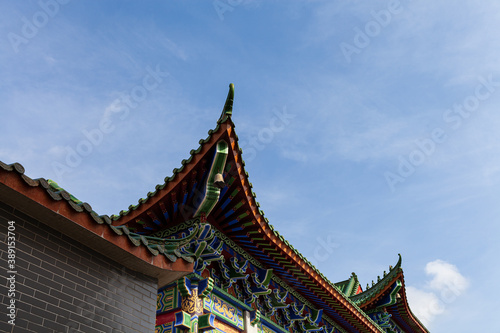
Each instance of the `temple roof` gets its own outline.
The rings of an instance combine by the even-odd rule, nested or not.
[[[370,312],[376,309],[384,309],[400,327],[404,328],[406,332],[429,332],[425,327],[411,311],[407,300],[404,279],[403,270],[401,266],[403,258],[399,255],[398,261],[394,267],[390,266],[387,274],[384,270],[382,278],[378,277],[376,284],[372,280],[372,286],[367,286],[366,290],[358,294],[350,296],[350,299],[355,302],[358,306],[366,312]]]
[[[157,185],[154,192],[148,193],[146,198],[139,200],[137,205],[130,206],[127,211],[121,211],[118,216],[112,216],[114,226],[127,226],[136,233],[158,237],[162,237],[162,232],[185,221],[198,216],[200,208],[208,197],[209,178],[213,176],[213,166],[211,161],[221,153],[218,146],[222,141],[228,144],[226,163],[223,172],[224,186],[216,193],[213,207],[204,216],[208,222],[227,236],[250,255],[267,267],[273,270],[274,274],[317,308],[324,309],[324,313],[332,318],[347,330],[357,330],[361,332],[377,332],[381,329],[352,301],[333,283],[331,282],[282,236],[269,222],[256,199],[248,174],[244,169],[245,165],[231,118],[234,92],[234,86],[230,85],[228,96],[221,115],[215,128],[209,131],[206,139],[200,141],[200,147],[191,151],[189,159],[183,160],[181,168],[173,169],[173,176],[166,178],[164,184]]]
[[[271,269],[277,278],[292,288],[295,296],[316,309],[322,309],[324,314],[335,321],[344,331],[381,332],[381,328],[366,312],[375,309],[387,296],[391,299],[399,295],[403,302],[387,302],[387,309],[401,325],[413,332],[423,332],[427,331],[413,315],[407,304],[400,258],[396,266],[377,283],[363,292],[355,273],[348,279],[335,284],[331,282],[282,236],[269,222],[256,199],[245,166],[232,119],[234,87],[231,83],[224,107],[214,129],[209,131],[206,139],[200,140],[197,150],[191,150],[189,158],[181,162],[181,167],[173,170],[172,176],[168,177],[143,199],[139,199],[138,204],[110,217],[95,213],[89,204],[80,201],[50,180],[40,179],[34,180],[24,175],[24,168],[18,163],[8,165],[0,162],[1,183],[82,227],[88,231],[83,240],[99,239],[115,245],[120,249],[161,270],[179,271],[181,275],[189,271],[197,254],[178,251],[204,232],[199,222],[214,226],[220,235],[224,235],[267,269]],[[70,228],[69,223],[53,225],[76,237],[78,233]],[[172,230],[190,230],[180,238],[172,239]],[[97,250],[108,251],[105,245],[100,244]],[[169,281],[169,277],[159,281],[160,286]],[[188,222],[196,222],[188,227]]]
[[[351,299],[359,305],[361,304],[365,306],[369,304],[383,293],[383,291],[389,287],[402,271],[401,265],[402,261],[401,255],[399,255],[399,259],[397,263],[393,268],[391,266],[388,275],[384,270],[383,278],[378,277],[378,281],[371,286],[371,288],[368,284],[366,290],[356,295],[351,296]]]

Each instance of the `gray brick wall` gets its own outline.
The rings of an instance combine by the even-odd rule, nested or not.
[[[86,333],[103,332],[154,332],[156,309],[157,284],[155,280],[142,274],[125,269],[89,248],[69,238],[22,213],[0,202],[0,287],[0,304],[2,317],[0,319],[0,332],[34,332],[38,333],[61,332],[82,332]],[[16,247],[16,306],[17,310],[15,326],[8,324],[7,307],[9,300],[7,293],[7,224],[10,220],[15,221]]]

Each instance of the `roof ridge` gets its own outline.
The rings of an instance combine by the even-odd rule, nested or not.
[[[379,325],[372,320],[358,305],[356,302],[342,292],[338,286],[334,283],[333,283],[317,268],[303,255],[296,249],[276,230],[274,228],[269,222],[267,218],[264,218],[266,222],[274,234],[284,242],[287,246],[293,250],[295,254],[305,262],[314,271],[330,286],[344,296],[346,301],[351,304],[354,308],[358,310],[360,314],[364,317],[371,323],[375,326],[380,329]],[[259,209],[259,213],[263,216],[263,211]]]
[[[372,284],[371,288],[368,284],[366,290],[358,294],[348,297],[357,304],[361,303],[369,299],[381,289],[385,287],[391,279],[392,280],[401,270],[402,256],[398,252],[398,257],[399,257],[398,261],[394,267],[389,266],[389,272],[384,271],[382,279],[381,280],[379,275],[376,283],[374,283],[372,279]]]
[[[98,225],[107,226],[115,235],[127,237],[130,243],[136,247],[143,245],[154,258],[161,254],[165,256],[169,261],[173,263],[180,257],[189,263],[195,262],[192,256],[180,253],[177,249],[189,243],[198,232],[198,228],[193,228],[189,236],[179,239],[156,239],[153,237],[146,237],[132,232],[125,226],[116,227],[112,225],[112,221],[108,215],[100,215],[92,209],[92,207],[87,202],[83,202],[72,195],[53,180],[41,178],[36,179],[32,179],[24,174],[25,168],[19,163],[6,164],[0,160],[0,169],[17,174],[22,178],[25,183],[31,187],[40,188],[46,192],[53,201],[65,201],[72,209],[78,213],[85,213]],[[109,242],[109,240],[102,233],[101,237]],[[149,263],[155,266],[155,264]]]
[[[317,274],[331,287],[344,297],[345,300],[357,310],[358,310],[362,317],[366,319],[373,325],[382,331],[379,325],[368,316],[356,303],[343,293],[340,289],[336,284],[332,282],[322,273],[302,254],[289,243],[274,227],[265,216],[264,210],[260,209],[260,205],[256,198],[256,194],[254,191],[250,191],[253,199],[255,203],[258,208],[258,214],[260,214],[267,225],[274,235],[282,241],[287,246]],[[251,189],[253,186],[249,179],[249,173],[245,169],[245,163],[243,159],[243,151],[241,147],[239,147],[241,162],[246,178]],[[357,276],[353,273],[356,278],[357,280]]]

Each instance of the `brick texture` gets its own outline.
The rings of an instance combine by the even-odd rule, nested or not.
[[[2,203],[0,207],[0,304],[1,309],[0,332],[68,333],[81,332],[88,333],[107,332],[154,332],[156,310],[157,280],[124,268],[111,260],[20,212]],[[7,221],[15,221],[16,251],[16,326],[7,324],[6,308],[9,303],[7,295]]]

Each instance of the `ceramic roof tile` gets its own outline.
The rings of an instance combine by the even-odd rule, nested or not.
[[[0,168],[5,171],[15,174],[23,180],[25,184],[31,187],[37,187],[43,189],[53,201],[65,201],[75,212],[88,215],[96,224],[105,225],[116,234],[122,236],[127,237],[132,245],[137,246],[144,246],[152,256],[165,255],[168,260],[174,262],[181,256],[173,249],[163,249],[159,252],[157,249],[159,241],[148,242],[148,237],[141,236],[130,231],[126,226],[116,227],[112,226],[110,217],[106,215],[100,215],[94,211],[88,203],[80,201],[53,181],[49,179],[40,178],[38,179],[32,179],[24,174],[25,170],[23,166],[19,163],[7,164],[0,160]],[[186,241],[180,240],[178,243],[178,248],[186,245]],[[183,256],[184,259],[191,263],[193,260]]]

